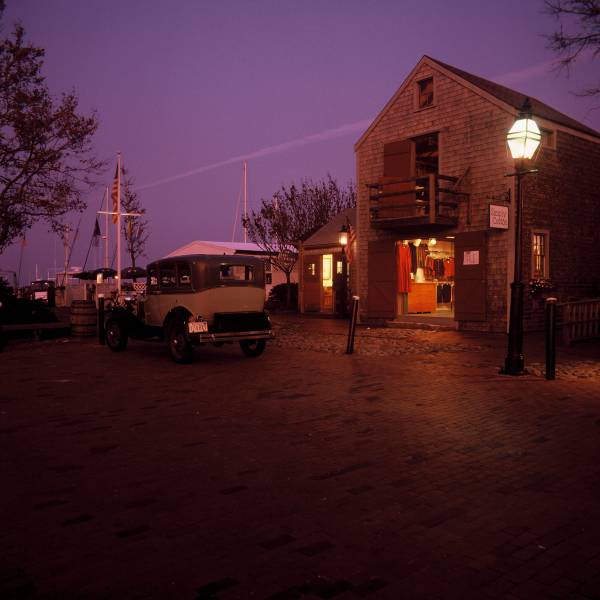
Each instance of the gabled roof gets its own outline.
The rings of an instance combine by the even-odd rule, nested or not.
[[[527,98],[529,98],[532,106],[532,112],[535,117],[539,117],[593,136],[600,137],[600,133],[589,127],[556,110],[537,99],[494,82],[469,73],[430,57],[425,57],[427,58],[483,90],[516,109],[520,109]]]
[[[339,233],[342,226],[348,222],[355,227],[356,220],[356,208],[348,208],[334,216],[330,220],[303,243],[303,248],[316,247],[326,247],[339,246]]]
[[[435,69],[440,70],[450,78],[474,87],[497,101],[512,113],[519,110],[527,97],[531,100],[533,116],[540,118],[596,138],[600,141],[600,133],[589,127],[556,110],[537,99],[478,76],[472,74],[425,55],[421,59],[406,78],[400,87],[356,143],[355,150],[359,148],[372,130],[392,106],[411,80],[415,72],[420,68],[422,64],[426,64]]]

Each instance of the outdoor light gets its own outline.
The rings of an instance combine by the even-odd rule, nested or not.
[[[433,246],[434,246],[438,243],[437,242],[436,238],[430,238],[428,245]]]
[[[518,118],[509,131],[507,135],[507,142],[513,159],[531,159],[540,145],[541,135],[538,125],[531,115],[531,104],[528,98],[524,102]]]
[[[537,123],[533,120],[530,101],[527,97],[522,107],[518,118],[507,135],[507,142],[512,156],[516,164],[515,172],[509,175],[516,178],[515,228],[514,275],[511,285],[511,294],[508,336],[508,349],[503,369],[499,372],[509,375],[520,375],[525,373],[525,361],[523,353],[523,296],[522,269],[522,230],[523,198],[522,179],[525,174],[537,172],[537,169],[528,168],[529,161],[533,158],[540,144],[541,136]]]
[[[344,247],[347,246],[348,242],[348,231],[346,225],[342,225],[342,226],[339,232],[339,244]]]

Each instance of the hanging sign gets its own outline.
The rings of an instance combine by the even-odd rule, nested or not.
[[[463,256],[463,265],[479,265],[479,250],[471,250],[469,251],[464,251]]]
[[[489,227],[495,229],[505,229],[505,230],[509,228],[509,207],[505,205],[497,205],[489,204]]]

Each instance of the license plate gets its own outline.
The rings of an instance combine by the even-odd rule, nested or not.
[[[207,321],[199,321],[195,322],[188,322],[188,329],[189,333],[199,333],[208,332],[208,325]]]

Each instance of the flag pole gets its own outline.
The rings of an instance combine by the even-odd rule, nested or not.
[[[106,212],[105,217],[105,235],[104,237],[105,241],[104,264],[104,268],[109,268],[109,258],[108,260],[109,253],[108,249],[109,241],[109,221],[108,223],[109,218],[108,214],[109,208],[109,193],[108,186],[106,186],[105,193]]]
[[[119,151],[117,158],[117,285],[118,295],[121,295],[121,183],[120,179],[121,175],[121,154]]]

